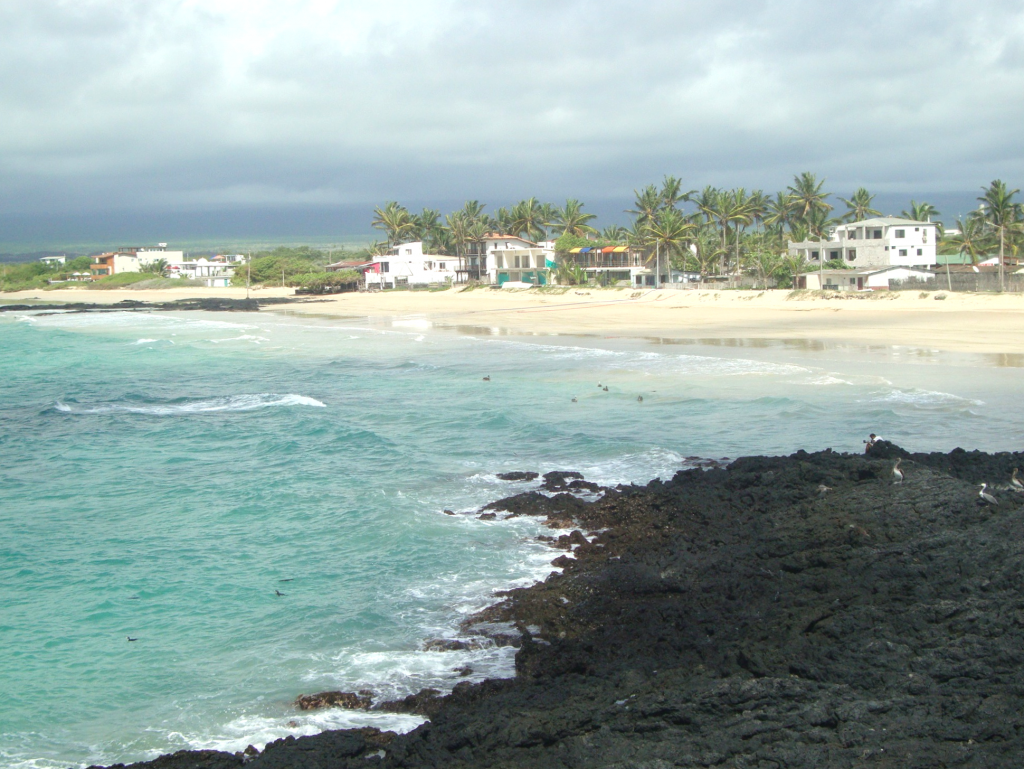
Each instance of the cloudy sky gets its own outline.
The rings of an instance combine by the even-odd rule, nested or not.
[[[689,0],[637,2],[536,0],[0,0],[0,213],[183,210],[350,205],[392,199],[421,201],[478,198],[498,203],[533,195],[546,199],[617,199],[669,172],[694,188],[709,184],[779,190],[800,170],[828,177],[828,188],[847,196],[857,184],[885,194],[973,191],[997,176],[1024,187],[1021,128],[1024,111],[1024,5],[1018,0],[909,0],[827,3],[820,0]]]

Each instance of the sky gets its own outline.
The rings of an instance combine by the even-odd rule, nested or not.
[[[826,3],[815,0],[689,0],[636,2],[545,0],[359,0],[0,0],[0,218],[179,215],[188,213],[369,209],[386,200],[425,202],[479,199],[498,205],[534,195],[543,200],[628,201],[633,190],[672,173],[688,187],[719,186],[781,190],[800,171],[813,171],[843,197],[862,185],[879,194],[921,197],[971,193],[996,178],[1024,187],[1024,5],[1018,0],[910,0]]]

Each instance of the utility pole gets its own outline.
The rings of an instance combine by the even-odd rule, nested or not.
[[[251,274],[251,251],[249,251],[247,261],[247,270],[246,293],[246,299],[249,300],[249,294]]]

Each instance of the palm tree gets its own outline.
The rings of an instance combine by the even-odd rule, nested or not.
[[[1009,226],[1017,222],[1021,215],[1021,204],[1013,201],[1014,196],[1019,193],[1020,189],[1008,190],[1005,183],[1000,180],[993,180],[987,189],[982,187],[983,195],[977,199],[985,205],[985,217],[992,227],[998,230],[999,236],[999,263],[1000,291],[1005,289],[1004,265],[1006,233]]]
[[[437,240],[436,235],[441,226],[440,221],[440,211],[432,209],[424,208],[420,214],[411,216],[413,226],[410,230],[410,234],[415,238],[429,244],[431,253],[435,252],[433,248]]]
[[[783,267],[789,271],[793,280],[793,289],[798,288],[799,276],[806,271],[807,263],[801,255],[788,255],[782,258]]]
[[[407,209],[394,201],[389,201],[382,207],[377,207],[374,211],[374,218],[371,225],[376,229],[383,230],[386,234],[389,247],[393,246],[409,234],[415,225]]]
[[[719,237],[713,226],[708,223],[699,224],[690,242],[692,249],[687,248],[686,260],[687,264],[692,266],[704,278],[711,274],[713,268],[719,264],[722,254],[722,250]]]
[[[682,184],[681,180],[673,176],[666,175],[664,178],[660,195],[661,195],[662,203],[665,208],[674,209],[680,202],[689,202],[692,195],[696,194],[697,190],[691,190],[686,192],[682,192]]]
[[[646,187],[640,192],[634,190],[635,198],[635,208],[627,210],[626,213],[633,214],[637,221],[645,225],[653,220],[665,204],[662,195],[658,190],[655,185],[651,184]]]
[[[780,271],[784,265],[784,259],[780,255],[764,250],[757,250],[750,255],[750,265],[753,269],[762,283],[764,288],[768,288],[767,283],[769,278]]]
[[[945,238],[944,245],[954,246],[959,254],[969,256],[973,265],[978,264],[978,257],[985,253],[987,242],[986,224],[983,218],[978,216],[970,216],[965,219],[957,219],[958,233]]]
[[[765,213],[764,220],[766,227],[781,232],[789,224],[792,214],[792,202],[789,196],[782,192],[778,192],[774,199],[768,199],[765,205]]]
[[[874,196],[869,193],[864,187],[860,187],[855,191],[850,199],[839,198],[847,207],[847,212],[842,216],[843,220],[848,222],[861,221],[876,216],[880,216],[881,212],[872,208],[871,206]]]
[[[657,213],[653,219],[648,222],[647,226],[658,249],[658,258],[656,268],[656,282],[660,282],[660,256],[662,251],[670,260],[673,253],[679,253],[686,245],[689,237],[697,227],[680,212],[676,209],[663,209]]]
[[[819,182],[814,174],[808,172],[804,172],[794,178],[794,183],[787,188],[792,203],[795,216],[800,219],[807,220],[811,213],[816,210],[831,211],[833,207],[825,201],[831,194],[822,192],[822,188],[825,180]]]
[[[532,196],[529,200],[521,201],[512,207],[509,234],[521,236],[525,233],[527,238],[538,241],[543,239],[546,234],[544,223],[546,218],[544,214],[543,206]]]
[[[748,197],[744,188],[739,188],[723,195],[726,221],[735,225],[735,248],[733,269],[738,272],[740,259],[740,237],[742,227],[749,225],[752,221],[754,208],[752,200]]]
[[[626,242],[629,231],[620,225],[610,225],[601,232],[601,237],[606,240],[611,242],[618,243]]]
[[[583,204],[575,199],[567,199],[565,206],[556,210],[555,215],[551,221],[544,223],[562,231],[562,234],[574,235],[580,237],[596,233],[596,230],[587,223],[596,218],[597,215],[583,212]]]
[[[901,216],[906,219],[923,222],[930,222],[932,216],[938,217],[941,213],[932,205],[926,202],[918,203],[911,199],[910,211],[905,210],[901,212]]]

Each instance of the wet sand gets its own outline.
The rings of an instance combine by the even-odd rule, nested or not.
[[[379,322],[418,319],[443,327],[457,327],[477,333],[574,334],[692,340],[712,339],[805,340],[866,345],[902,346],[961,352],[1024,354],[1024,294],[962,294],[943,292],[884,292],[840,295],[830,298],[787,291],[690,291],[575,288],[542,290],[453,289],[445,291],[363,293],[316,297],[312,301],[263,309],[328,317],[364,317]],[[16,292],[0,296],[3,303],[18,303],[27,301],[112,303],[127,299],[157,303],[195,297],[245,298],[245,288],[160,290],[101,290],[79,289]],[[255,299],[294,296],[293,289],[270,288],[250,292]]]

